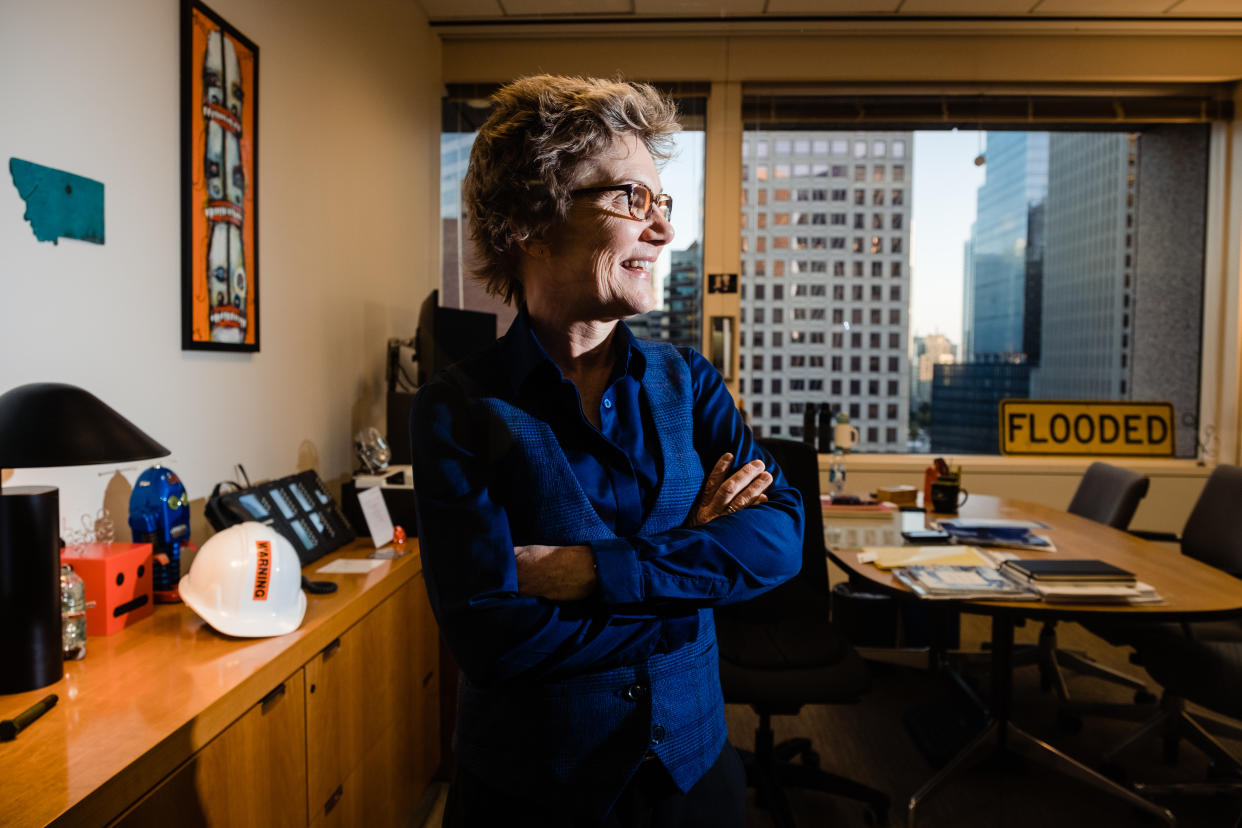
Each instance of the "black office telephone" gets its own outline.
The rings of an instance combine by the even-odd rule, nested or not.
[[[270,526],[291,542],[303,566],[354,540],[355,533],[341,515],[334,500],[315,471],[308,470],[294,475],[252,486],[243,487],[233,481],[225,481],[216,485],[205,506],[207,521],[218,531],[240,522],[255,521]]]

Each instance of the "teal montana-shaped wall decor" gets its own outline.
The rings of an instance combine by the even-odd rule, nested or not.
[[[100,182],[81,176],[11,157],[9,167],[13,182],[19,194],[26,204],[25,219],[30,223],[36,239],[56,244],[61,237],[76,239],[104,245],[104,185]]]

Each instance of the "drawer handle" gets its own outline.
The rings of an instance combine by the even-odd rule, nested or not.
[[[327,659],[334,655],[341,647],[341,640],[339,638],[333,640],[330,644],[326,646],[322,652],[324,658]]]
[[[263,698],[260,703],[261,709],[265,714],[272,705],[282,697],[286,692],[286,685],[282,683]]]
[[[339,785],[330,797],[324,805],[324,811],[325,815],[331,812],[338,803],[343,794],[343,786]]]
[[[431,682],[434,677],[434,670],[426,674],[422,681],[422,686],[425,687]]]

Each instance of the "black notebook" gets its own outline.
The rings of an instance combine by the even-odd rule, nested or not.
[[[1002,562],[1001,569],[1021,577],[1042,582],[1053,581],[1082,581],[1116,583],[1135,583],[1135,574],[1103,561],[1095,559],[1012,559]]]

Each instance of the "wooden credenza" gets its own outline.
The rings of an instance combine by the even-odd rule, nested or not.
[[[359,543],[306,567],[308,577],[338,582],[338,592],[326,596],[309,595],[307,616],[298,631],[274,639],[231,639],[217,634],[185,606],[159,606],[154,616],[114,636],[88,639],[87,659],[67,665],[66,678],[49,688],[0,698],[0,717],[9,717],[51,691],[62,701],[14,742],[0,745],[0,825],[233,826],[399,826],[408,822],[440,761],[438,634],[428,603],[415,541],[412,552],[363,575],[318,575],[315,570],[337,557],[365,557],[371,546]]]

